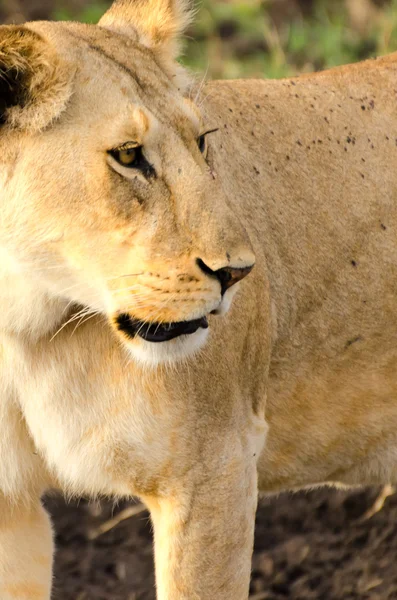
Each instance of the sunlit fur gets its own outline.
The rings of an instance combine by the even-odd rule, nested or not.
[[[53,547],[51,525],[39,502],[46,489],[59,489],[67,495],[139,496],[150,510],[154,526],[157,597],[161,600],[247,600],[258,489],[266,493],[326,484],[352,485],[396,480],[397,431],[396,378],[397,218],[395,152],[397,55],[291,80],[214,82],[198,87],[175,61],[179,35],[189,18],[189,4],[183,0],[117,0],[98,27],[78,24],[38,23],[0,29],[0,577],[0,600],[50,600]],[[208,316],[209,328],[159,345],[128,337],[116,327],[119,314],[148,323],[178,322]],[[150,169],[145,172],[126,169],[114,160],[114,150],[129,142],[141,144]],[[207,269],[248,267],[257,261],[251,274],[221,297],[221,284]],[[208,139],[208,157],[201,155],[196,138],[217,128]]]

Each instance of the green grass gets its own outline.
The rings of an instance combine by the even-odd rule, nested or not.
[[[391,0],[384,10],[379,11],[363,32],[353,25],[343,0],[317,0],[312,14],[305,18],[298,13],[291,19],[285,19],[276,27],[272,18],[272,4],[278,0],[201,0],[198,4],[198,9],[195,24],[187,34],[184,55],[181,60],[195,71],[205,73],[212,78],[260,77],[276,78],[352,62],[397,50],[397,0]],[[70,3],[60,4],[54,14],[55,19],[76,19],[86,22],[97,22],[110,2],[91,2],[78,12],[70,10]]]
[[[65,4],[61,4],[54,10],[53,19],[64,21],[71,20],[77,20],[86,23],[97,23],[110,4],[106,2],[95,2],[93,3],[89,3],[82,9],[78,11],[72,9]]]

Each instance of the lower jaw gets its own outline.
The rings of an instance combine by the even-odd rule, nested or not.
[[[206,345],[208,339],[209,329],[200,328],[194,334],[178,336],[167,343],[151,343],[138,336],[133,339],[126,340],[124,335],[124,344],[129,354],[133,361],[139,363],[145,367],[157,367],[160,365],[177,365],[183,363],[188,359],[196,356],[201,349]]]

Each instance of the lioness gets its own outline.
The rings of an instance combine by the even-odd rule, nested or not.
[[[178,39],[190,16],[188,0],[117,0],[96,27],[71,23],[34,23],[0,28],[1,202],[0,235],[0,339],[1,343],[0,460],[0,600],[49,600],[53,546],[50,524],[39,497],[51,487],[72,495],[138,496],[149,507],[154,525],[158,600],[244,600],[248,593],[257,494],[324,484],[370,484],[395,480],[397,463],[397,56],[285,81],[214,82],[207,85],[198,98],[187,75],[176,62]]]

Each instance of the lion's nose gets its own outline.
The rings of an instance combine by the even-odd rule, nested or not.
[[[241,268],[229,267],[225,267],[218,269],[214,271],[204,263],[201,259],[197,259],[197,263],[201,270],[207,274],[213,276],[217,278],[221,285],[221,294],[223,295],[227,290],[247,276],[251,271],[253,270],[254,264]]]

